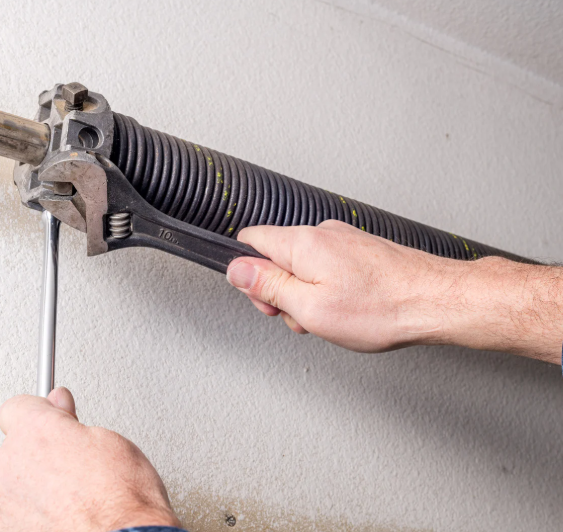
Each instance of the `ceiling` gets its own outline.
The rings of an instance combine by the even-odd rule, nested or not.
[[[563,85],[563,0],[557,0],[451,0],[332,0],[334,4],[353,10],[357,8],[381,7],[397,13],[407,18],[411,21],[420,23],[448,36],[480,49],[559,85]]]

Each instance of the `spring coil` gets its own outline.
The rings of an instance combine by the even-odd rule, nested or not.
[[[516,260],[524,259],[490,247],[401,217],[363,203],[301,182],[236,158],[140,125],[132,118],[114,112],[114,138],[111,159],[145,200],[166,215],[216,233],[234,237],[245,227],[256,225],[317,225],[328,219],[340,220],[373,234],[407,246],[445,257],[466,260],[473,260],[489,255],[503,256]]]
[[[114,238],[118,239],[122,239],[126,238],[132,234],[131,225],[131,217],[130,213],[125,212],[121,213],[113,214],[109,216],[109,229],[110,235]]]

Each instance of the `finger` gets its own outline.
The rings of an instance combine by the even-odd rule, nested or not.
[[[301,281],[291,274],[270,261],[263,259],[256,259],[248,257],[244,257],[232,261],[228,268],[227,275],[227,281],[250,297],[276,308],[298,316],[299,312],[300,302],[307,298],[310,285]]]
[[[71,392],[67,388],[63,387],[58,387],[51,391],[47,398],[54,406],[68,413],[78,420],[75,404],[74,398]]]
[[[289,328],[293,331],[299,334],[308,334],[308,331],[301,326],[293,317],[285,312],[281,312],[281,316],[284,321]]]
[[[274,263],[288,272],[293,273],[292,262],[292,247],[299,232],[314,229],[310,227],[305,228],[298,226],[281,227],[275,226],[253,226],[242,229],[236,239],[248,244],[265,256],[271,259]]]
[[[275,307],[249,296],[250,301],[255,305],[257,309],[268,316],[275,316],[279,315],[281,311]]]
[[[248,244],[287,271],[294,273],[293,266],[293,252],[297,243],[309,242],[313,241],[314,236],[319,236],[320,230],[328,230],[341,233],[367,233],[347,223],[333,219],[324,221],[317,226],[271,226],[267,225],[247,227],[241,230],[236,239]]]
[[[19,395],[5,402],[0,409],[0,430],[6,435],[16,427],[21,424],[25,424],[31,415],[53,412],[55,410],[52,403],[45,398],[26,395]]]

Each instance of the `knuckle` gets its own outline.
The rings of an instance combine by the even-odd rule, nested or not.
[[[298,318],[299,324],[303,326],[307,331],[315,332],[319,330],[320,317],[322,310],[319,306],[318,302],[311,298],[308,300],[303,302],[302,308],[300,310]]]
[[[312,295],[301,302],[299,312],[296,317],[299,324],[307,331],[316,334],[322,334],[326,331],[327,323],[334,323],[333,319],[338,313],[334,307],[334,299],[324,293],[315,291]]]
[[[23,395],[18,395],[13,397],[9,399],[2,405],[2,409],[18,409],[38,400],[34,397],[30,395],[21,394]]]
[[[281,308],[281,303],[282,305],[284,291],[286,290],[287,284],[292,275],[287,272],[282,271],[270,276],[265,276],[260,285],[260,299],[265,302],[277,308]]]
[[[318,248],[324,242],[324,236],[322,231],[318,227],[306,226],[301,226],[294,241],[295,249],[298,253],[304,252],[306,253]]]
[[[10,431],[24,430],[28,427],[35,427],[38,431],[42,429],[42,420],[51,414],[50,409],[42,408],[42,403],[47,403],[47,399],[28,395],[18,395],[7,400],[0,408],[0,417],[5,424],[10,426]]]
[[[109,430],[102,427],[93,426],[87,428],[89,434],[93,441],[99,444],[102,444],[112,439],[113,432]]]
[[[103,446],[108,446],[117,448],[122,446],[125,439],[118,434],[108,429],[101,427],[89,427],[88,430],[90,434],[97,443]]]
[[[97,447],[105,452],[110,452],[114,457],[133,458],[137,456],[140,452],[137,446],[129,440],[115,432],[101,427],[89,427],[88,430]]]
[[[318,225],[319,228],[330,229],[345,229],[347,225],[346,223],[339,220],[331,219],[329,219],[322,222]]]

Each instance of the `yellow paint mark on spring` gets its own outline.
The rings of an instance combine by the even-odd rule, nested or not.
[[[339,196],[340,199],[343,204],[346,204],[346,202],[342,196]]]
[[[230,227],[228,231],[231,232],[233,231],[233,227]]]
[[[365,226],[362,226],[361,229],[363,231],[365,231]]]
[[[226,201],[229,195],[229,191],[227,190],[226,189],[223,193],[223,201]]]
[[[211,157],[209,155],[207,158],[209,166],[213,166],[213,161]]]
[[[194,146],[195,150],[199,152],[200,151],[201,151],[200,147],[198,145],[194,144]]]
[[[468,245],[464,239],[462,239],[462,241],[467,252],[471,251],[470,250]]]
[[[233,214],[234,210],[235,206],[236,208],[237,203],[234,203],[231,209],[227,211],[226,216],[228,218]]]
[[[355,210],[353,210],[353,216],[356,217],[357,217],[357,214]]]

